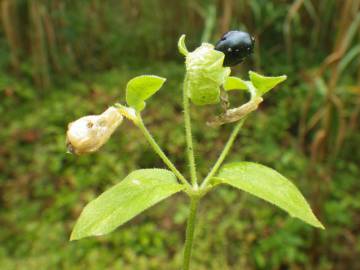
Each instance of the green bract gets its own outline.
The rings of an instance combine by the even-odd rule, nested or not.
[[[268,76],[264,76],[252,71],[249,71],[249,76],[252,83],[257,90],[258,94],[260,96],[266,93],[272,89],[280,83],[286,80],[287,76],[285,75],[273,77]]]
[[[247,90],[250,94],[250,100],[238,107],[228,109],[222,114],[218,116],[212,118],[207,124],[214,127],[222,125],[228,123],[236,122],[257,109],[259,105],[263,100],[262,96],[287,78],[285,75],[276,77],[266,77],[256,73],[252,71],[249,72],[250,81],[246,81],[236,77],[227,77],[223,86],[226,91],[241,90]]]
[[[178,48],[179,52],[185,56],[187,56],[189,52],[188,52],[185,42],[185,36],[184,34],[179,38],[178,43]]]
[[[220,100],[220,86],[223,84],[230,73],[230,68],[226,67],[223,67],[224,55],[223,53],[215,50],[213,45],[204,42],[202,45],[192,52],[187,54],[186,59],[186,71],[187,71],[185,84],[186,82],[188,85],[188,96],[194,104],[198,105],[217,104]]]
[[[143,75],[134,78],[129,81],[126,88],[126,100],[129,106],[133,107],[137,111],[142,111],[145,107],[145,101],[158,91],[162,86],[167,79],[157,76],[151,75]]]
[[[234,90],[247,90],[254,96],[261,96],[274,88],[279,84],[287,79],[287,75],[276,76],[270,77],[272,76],[264,76],[257,73],[253,71],[249,71],[249,75],[250,81],[245,81],[239,78],[231,76],[226,78],[224,85],[224,89],[227,91]]]
[[[227,77],[224,84],[224,88],[226,91],[235,90],[247,90],[248,88],[246,82],[239,78],[231,76],[230,76],[228,77]]]

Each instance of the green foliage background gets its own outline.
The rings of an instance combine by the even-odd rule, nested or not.
[[[359,115],[360,111],[359,0],[339,1],[284,1],[278,0],[236,1],[90,0],[69,1],[65,0],[42,1],[2,0],[1,6],[0,52],[0,269],[179,269],[188,200],[181,194],[161,203],[107,236],[72,242],[68,241],[74,223],[86,203],[136,168],[165,167],[151,150],[137,129],[129,123],[124,123],[102,150],[92,155],[77,157],[65,153],[65,131],[68,123],[86,114],[100,113],[111,103],[124,102],[126,81],[139,74],[155,74],[167,78],[166,85],[147,104],[144,118],[155,137],[178,166],[186,171],[181,102],[181,86],[184,69],[182,56],[177,52],[176,41],[185,32],[189,49],[193,49],[204,40],[213,42],[229,29],[244,29],[254,34],[257,44],[254,56],[233,70],[233,74],[246,77],[249,68],[269,75],[288,74],[288,80],[267,96],[260,109],[249,118],[228,160],[252,160],[271,166],[294,181],[309,200],[314,210],[327,229],[320,231],[290,217],[269,204],[225,186],[211,193],[201,205],[195,245],[193,269],[359,269],[360,241],[360,144]],[[215,106],[193,108],[195,145],[200,172],[204,176],[219,152],[231,129],[230,125],[216,129],[208,128],[204,123],[219,109]],[[238,105],[247,98],[238,93],[230,101]]]

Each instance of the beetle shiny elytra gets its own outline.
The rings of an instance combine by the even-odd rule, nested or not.
[[[224,53],[225,55],[224,62],[223,66],[234,66],[240,63],[248,56],[253,52],[255,40],[249,33],[241,31],[230,31],[225,33],[221,39],[216,43],[215,49]]]

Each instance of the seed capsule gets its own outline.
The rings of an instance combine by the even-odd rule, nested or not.
[[[202,105],[215,104],[220,101],[220,87],[224,82],[226,77],[228,77],[231,71],[230,68],[223,67],[224,54],[214,49],[213,44],[202,43],[202,45],[194,50],[194,51],[187,54],[186,59],[187,80],[189,89],[189,97],[195,105]]]
[[[215,49],[224,53],[225,55],[224,66],[234,66],[240,63],[248,56],[253,53],[254,45],[255,41],[253,37],[251,37],[249,33],[241,31],[230,31],[223,35],[223,36],[216,44]]]

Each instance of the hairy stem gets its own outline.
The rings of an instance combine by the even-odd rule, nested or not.
[[[211,170],[208,174],[204,180],[201,185],[201,188],[205,188],[208,184],[209,180],[216,174],[219,168],[222,164],[230,150],[242,126],[246,119],[247,118],[244,118],[236,124],[224,148]]]
[[[191,130],[190,107],[188,93],[189,89],[189,85],[188,80],[186,75],[185,77],[183,89],[183,95],[184,117],[185,124],[186,146],[186,150],[190,169],[191,183],[193,187],[197,188],[198,183],[197,183],[196,168],[193,143],[191,131]]]
[[[190,268],[191,255],[193,243],[195,226],[197,210],[199,201],[199,198],[195,197],[192,197],[190,203],[190,211],[189,216],[187,222],[186,233],[186,237],[184,250],[183,261],[183,270],[189,270]]]
[[[157,143],[148,130],[144,124],[140,114],[138,114],[138,119],[137,124],[140,129],[143,133],[145,137],[153,149],[160,157],[163,161],[168,167],[177,177],[180,181],[180,182],[188,187],[190,187],[190,185],[186,179],[178,170],[175,166],[169,159]]]

